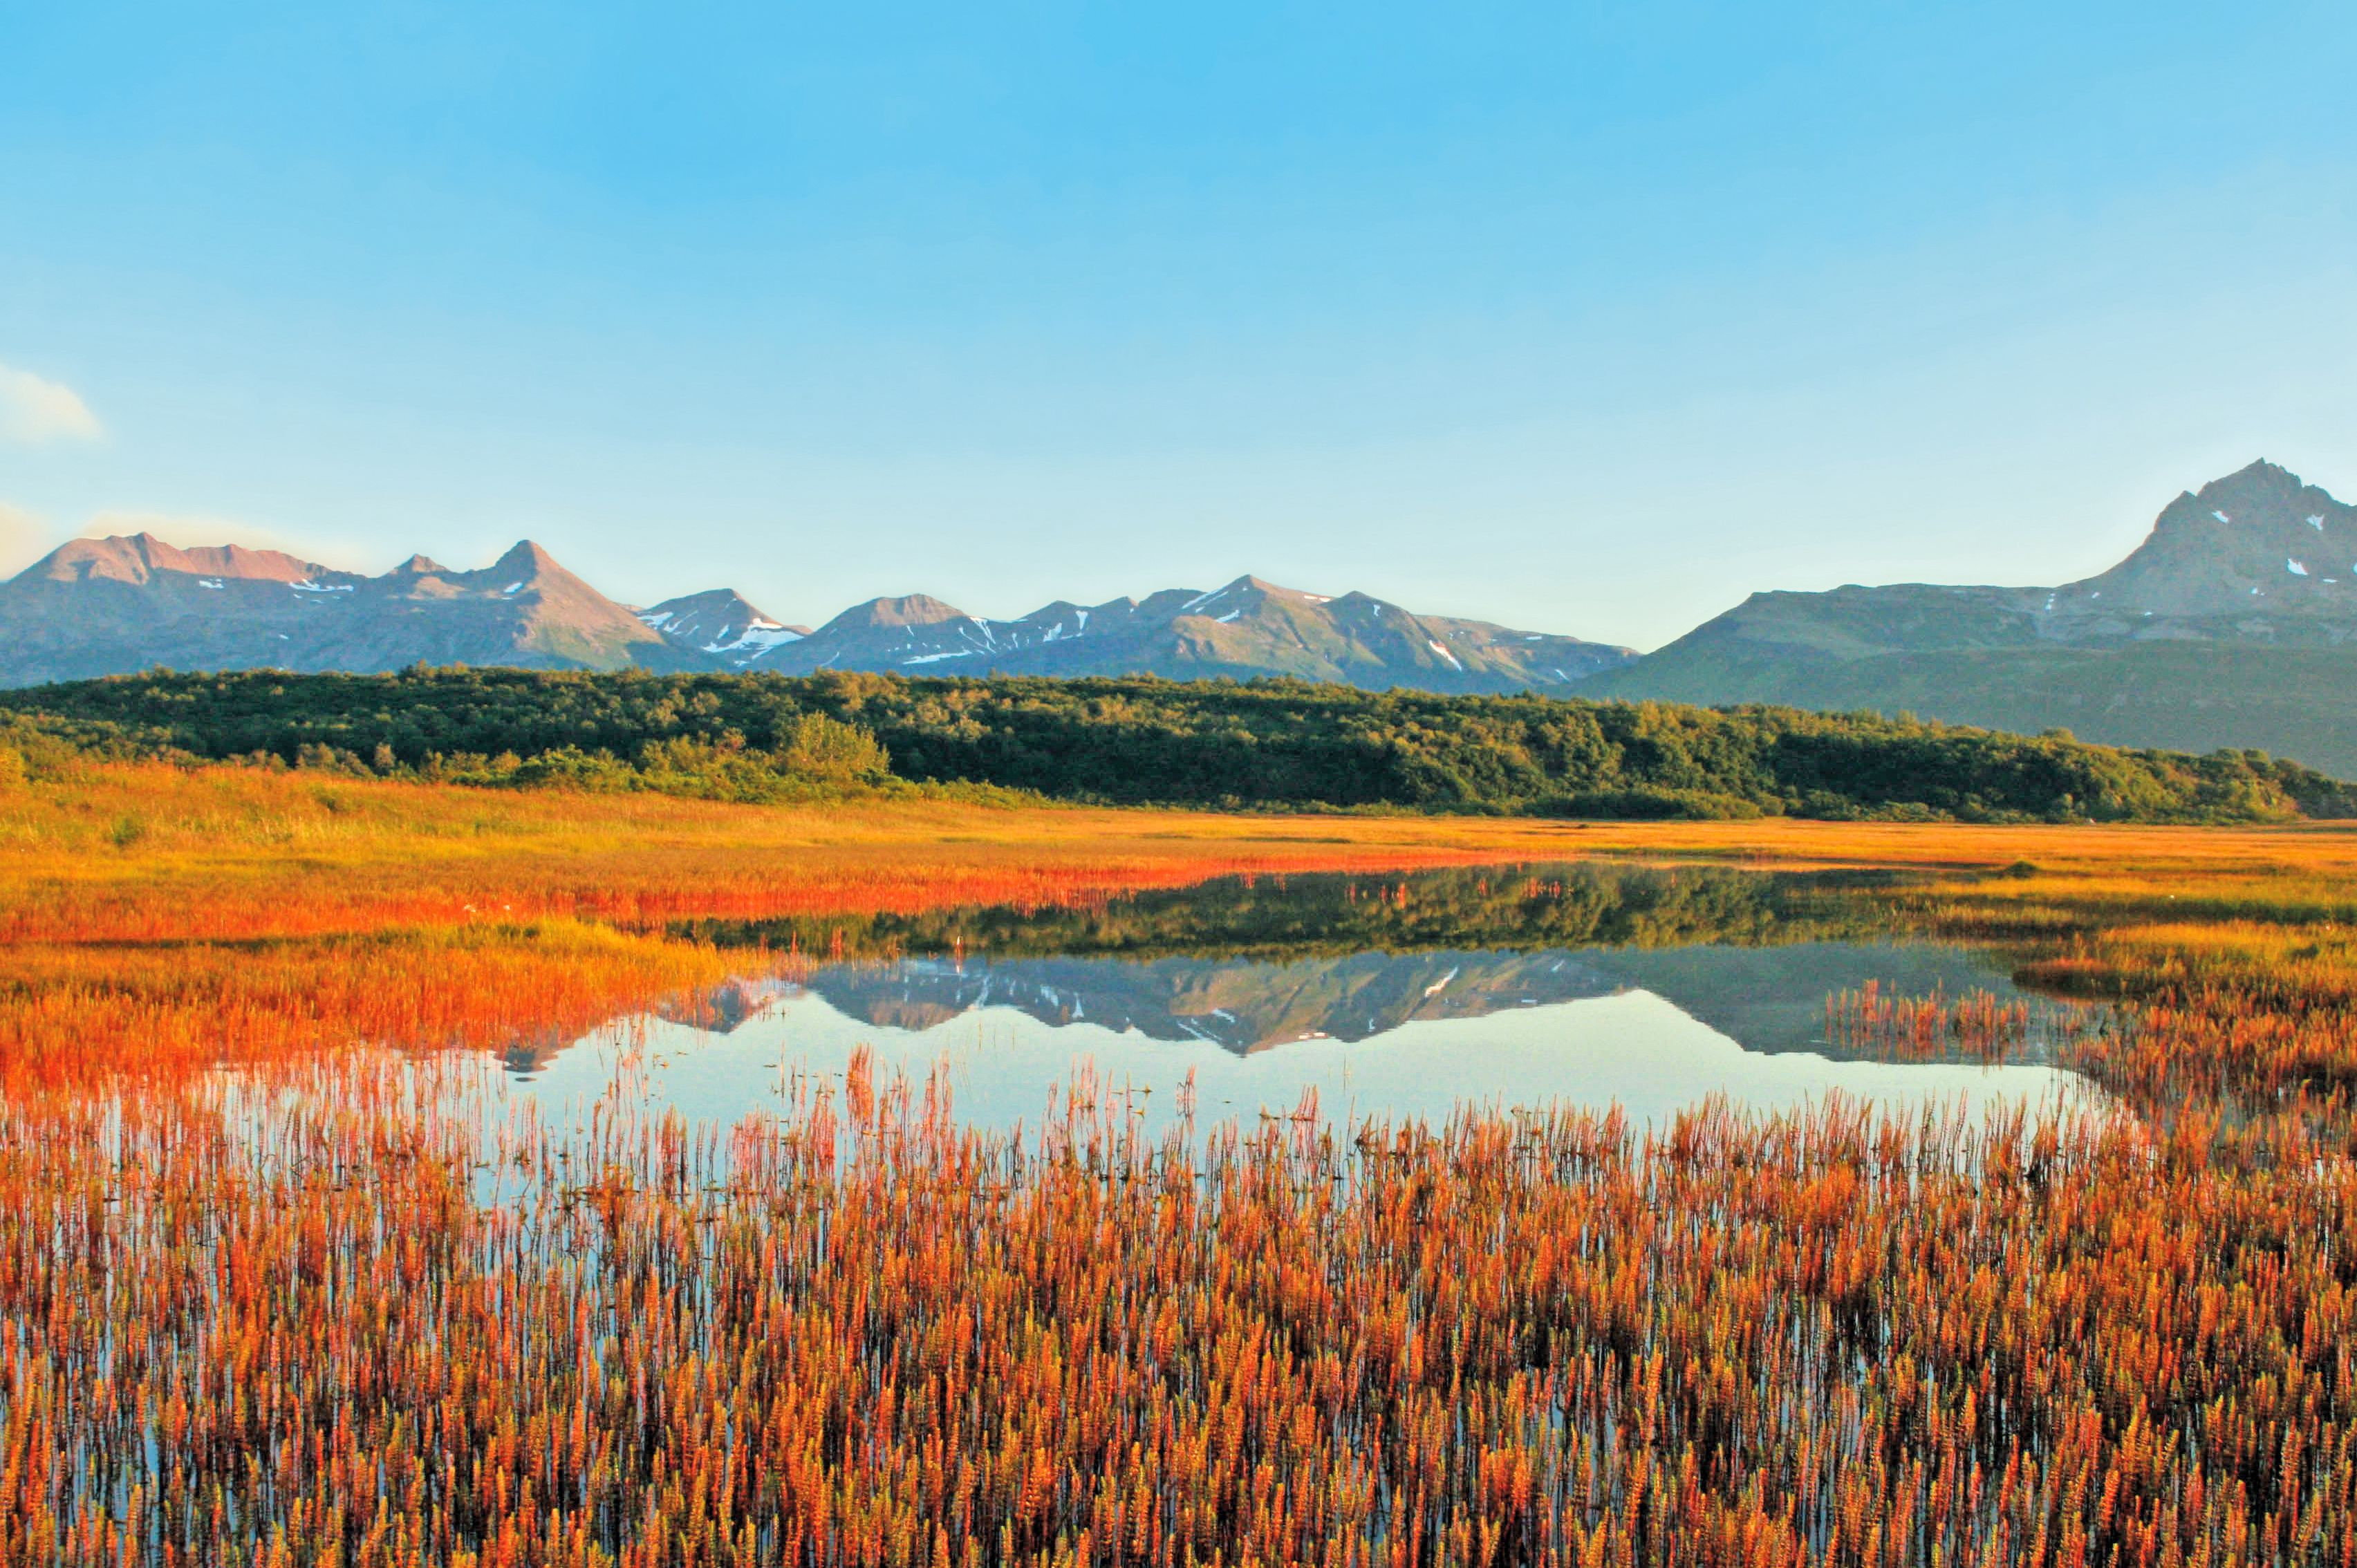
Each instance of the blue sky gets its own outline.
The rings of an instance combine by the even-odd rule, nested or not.
[[[109,5],[0,8],[0,569],[76,533],[149,527],[181,543],[242,538],[373,571],[416,549],[469,566],[528,533],[618,597],[735,585],[785,619],[815,620],[871,594],[928,591],[984,615],[1257,574],[1286,583],[1652,647],[1757,589],[1892,580],[2060,581],[2116,559],[2172,494],[2264,454],[2347,496],[2357,484],[2357,7],[2321,5]]]

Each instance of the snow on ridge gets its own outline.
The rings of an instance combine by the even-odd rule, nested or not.
[[[923,654],[899,660],[902,665],[923,664],[963,658],[973,657],[985,650],[976,649],[963,650]]]
[[[2309,570],[2305,564],[2297,559],[2287,558],[2287,569],[2292,575],[2302,576],[2309,575]]]
[[[501,591],[503,596],[515,594],[525,585],[523,581],[520,580],[505,586]]]
[[[2306,521],[2311,527],[2319,532],[2323,532],[2324,524],[2324,517],[2320,514],[2308,516]]]
[[[1232,623],[1239,618],[1243,612],[1241,607],[1215,618],[1217,623],[1223,624]]]
[[[1427,639],[1427,646],[1437,654],[1449,664],[1452,668],[1461,671],[1463,667],[1457,658],[1437,640]]]
[[[293,591],[300,593],[322,594],[349,593],[353,591],[353,585],[317,585],[307,579],[287,584]]]
[[[639,611],[636,617],[651,628],[661,629],[669,624],[673,618],[673,612]]]
[[[744,653],[751,657],[785,644],[800,640],[802,634],[792,631],[774,622],[757,620],[733,639],[718,640],[705,646],[704,651],[718,654]]]
[[[2212,516],[2222,523],[2231,523],[2231,519],[2222,510],[2213,510]]]

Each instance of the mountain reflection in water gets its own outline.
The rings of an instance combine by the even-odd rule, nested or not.
[[[923,914],[804,918],[754,924],[691,923],[680,932],[721,945],[791,955],[795,981],[740,980],[656,1009],[657,1018],[711,1033],[729,1033],[785,995],[807,992],[849,1020],[918,1034],[985,1009],[1009,1009],[1054,1028],[1081,1024],[1159,1041],[1207,1041],[1241,1055],[1313,1039],[1366,1042],[1412,1023],[1465,1019],[1643,991],[1754,1051],[1844,1053],[1825,1038],[1825,999],[1875,983],[1888,994],[2019,997],[2008,977],[1984,956],[1957,948],[1889,940],[1884,875],[1766,874],[1715,868],[1580,865],[1448,869],[1394,875],[1222,878],[1190,887],[1150,890],[1079,908],[972,908]]]
[[[1280,961],[1237,959],[914,959],[819,966],[802,983],[839,1015],[881,1027],[921,1033],[989,1006],[1011,1009],[1053,1027],[1082,1023],[1164,1041],[1203,1040],[1242,1055],[1311,1039],[1371,1040],[1414,1022],[1480,1018],[1497,1013],[1647,991],[1753,1051],[1848,1054],[1825,1041],[1824,998],[1874,982],[1886,993],[1961,996],[1984,989],[2008,1002],[2018,994],[2008,980],[1973,955],[1953,950],[1862,943],[1813,942],[1782,947],[1510,952],[1443,950]],[[716,1023],[747,1005],[738,1000],[715,1007]]]
[[[521,1044],[506,1059],[518,1092],[560,1106],[586,1106],[614,1086],[693,1117],[724,1120],[781,1108],[810,1081],[838,1078],[857,1051],[873,1049],[882,1069],[918,1079],[946,1068],[962,1122],[1034,1126],[1060,1084],[1089,1081],[1143,1097],[1147,1125],[1160,1127],[1198,1089],[1211,1116],[1278,1113],[1316,1094],[1329,1115],[1440,1118],[1459,1103],[1616,1105],[1654,1118],[1713,1094],[1767,1108],[1835,1090],[1888,1101],[1966,1100],[1980,1105],[2074,1090],[2078,1079],[2052,1064],[2051,1026],[2068,1008],[2040,1002],[2001,1066],[1944,1045],[1892,1058],[1828,1038],[1827,998],[1873,983],[1885,995],[2023,1000],[1999,963],[1966,949],[1908,941],[1891,927],[1888,878],[1582,865],[1246,879],[1135,894],[1084,908],[994,908],[681,926],[678,933],[746,952],[745,977],[597,1031],[583,1042]]]

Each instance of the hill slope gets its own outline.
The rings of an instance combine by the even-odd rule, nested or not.
[[[825,670],[910,673],[994,673],[1067,676],[1157,674],[1173,678],[1285,676],[1383,689],[1397,686],[1449,693],[1562,688],[1633,658],[1630,650],[1570,637],[1517,631],[1478,621],[1417,615],[1361,593],[1331,596],[1289,589],[1247,575],[1212,591],[1174,589],[1085,607],[1059,599],[1012,621],[979,618],[925,595],[872,601],[847,610],[805,638],[753,650],[730,661],[735,667],[799,674]]]
[[[299,671],[383,671],[418,662],[513,665],[527,668],[680,668],[685,662],[660,633],[567,571],[540,546],[523,540],[483,570],[457,572],[418,554],[378,577],[341,572],[278,553],[237,547],[184,550],[143,534],[72,542],[0,586],[0,666],[9,682],[27,683],[167,667],[191,669],[278,668]]]
[[[2058,725],[2105,743],[2191,750],[2264,747],[2344,774],[2357,768],[2357,509],[2263,461],[2179,497],[2162,511],[2147,541],[2117,565],[2093,577],[2053,587],[1849,585],[1821,593],[1761,593],[1629,667],[1598,675],[1583,694],[1715,703],[1770,703],[1825,710],[1869,708],[2028,732]]]
[[[152,669],[383,671],[420,663],[602,669],[1022,672],[1061,675],[1280,676],[1454,692],[1559,689],[1634,657],[1628,650],[1474,621],[1417,615],[1360,593],[1328,598],[1245,577],[1210,593],[1178,589],[1084,607],[1059,600],[1017,620],[987,621],[923,595],[873,600],[845,611],[816,630],[771,618],[732,589],[711,589],[635,610],[603,596],[527,540],[480,572],[454,572],[421,555],[378,577],[343,572],[274,552],[231,547],[182,550],[145,533],[70,543],[0,587],[0,685],[28,684]]]

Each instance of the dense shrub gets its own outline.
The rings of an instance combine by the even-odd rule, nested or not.
[[[145,674],[0,693],[0,708],[81,745],[172,750],[213,759],[246,757],[462,781],[665,790],[753,800],[882,779],[995,785],[1073,800],[1259,808],[1380,808],[1619,817],[1790,815],[1849,819],[2005,821],[2258,821],[2357,814],[2357,791],[2296,764],[2237,750],[2201,757],[2090,746],[2061,732],[2028,736],[1866,714],[1386,692],[1287,681],[1178,682],[1151,679],[908,679],[875,674],[668,676],[420,668],[390,675]]]

